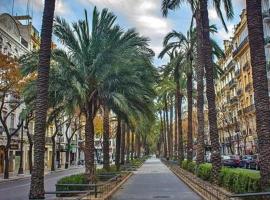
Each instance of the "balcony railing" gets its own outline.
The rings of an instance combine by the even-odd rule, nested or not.
[[[243,112],[244,110],[244,113],[247,113],[255,111],[255,105],[253,104],[249,106],[245,108],[244,108]]]
[[[264,41],[265,47],[269,48],[270,46],[270,37],[268,36],[269,37],[265,37]]]
[[[269,9],[267,10],[262,12],[263,21],[266,23],[270,22],[270,10]]]
[[[252,83],[248,83],[245,88],[245,91],[248,92],[252,89]]]
[[[229,86],[230,88],[236,86],[236,81],[233,79],[229,81]]]
[[[239,77],[241,72],[239,68],[236,72],[235,70],[235,76],[238,77]]]
[[[241,96],[243,93],[243,91],[240,87],[237,91],[237,96]]]
[[[233,52],[233,56],[235,56],[238,52],[239,54],[239,52],[246,43],[248,43],[248,37],[246,36],[245,38],[240,44]]]
[[[251,112],[255,111],[255,105],[253,104],[245,108],[238,110],[238,115],[246,114]]]
[[[45,140],[46,144],[52,144],[52,140],[51,137],[47,137],[49,136],[45,137]]]
[[[238,97],[237,96],[233,96],[230,100],[230,103],[233,105],[237,103],[238,103]]]
[[[243,67],[244,72],[245,71],[249,71],[247,70],[251,67],[250,66],[249,62],[246,62]]]

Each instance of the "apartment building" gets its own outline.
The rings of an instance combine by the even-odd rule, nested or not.
[[[230,41],[224,41],[225,53],[225,58],[220,60],[219,64],[224,71],[224,73],[216,82],[217,105],[218,109],[218,123],[220,138],[222,153],[227,154],[235,153],[238,154],[253,154],[257,152],[257,145],[256,122],[255,114],[253,82],[252,73],[252,69],[250,59],[250,50],[249,45],[246,12],[244,9],[240,16],[240,22],[235,27],[234,35]],[[267,67],[269,70],[270,52],[270,14],[269,10],[270,6],[269,0],[262,0],[262,7],[263,21],[265,40],[265,48]],[[268,70],[268,78],[270,77]]]

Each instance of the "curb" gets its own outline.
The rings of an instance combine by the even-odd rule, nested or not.
[[[31,174],[27,174],[29,175],[24,175],[21,177],[18,176],[17,178],[5,179],[0,180],[0,184],[12,182],[20,180],[27,180],[25,179],[31,178]],[[44,173],[44,176],[52,174],[55,174],[60,172],[72,170],[76,169],[80,169],[82,167],[74,167],[76,168],[61,169],[62,170],[53,171],[49,171]]]
[[[114,194],[115,194],[122,185],[134,174],[132,172],[128,174],[127,177],[124,178],[117,186],[113,188],[113,190],[106,195],[102,200],[110,200],[113,195]]]

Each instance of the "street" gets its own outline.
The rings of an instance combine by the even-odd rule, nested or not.
[[[30,184],[30,176],[29,178],[20,180],[16,180],[9,182],[4,183],[0,183],[0,199],[3,200],[23,200],[28,199],[28,196]],[[83,167],[81,168],[73,169],[57,172],[51,173],[47,175],[45,175],[45,191],[55,191],[55,185],[57,181],[61,178],[65,176],[79,173],[84,172],[84,168]],[[46,195],[46,199],[50,199],[56,195]]]

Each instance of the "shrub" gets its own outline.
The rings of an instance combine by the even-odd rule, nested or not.
[[[232,169],[223,167],[220,173],[219,180],[219,184],[222,186],[235,193],[255,192],[259,192],[260,190],[259,179],[260,181],[260,174],[257,172],[249,170],[243,169]]]
[[[190,162],[188,162],[187,166],[187,170],[192,173],[195,173],[196,169],[196,163],[192,161]]]
[[[85,174],[81,173],[83,174],[78,174],[64,177],[59,180],[58,180],[57,184],[87,184],[88,182],[86,177]],[[88,189],[86,187],[78,186],[60,186],[56,185],[56,191],[69,191],[80,190],[84,190]]]
[[[197,176],[204,180],[209,181],[211,180],[211,175],[212,165],[210,163],[206,163],[204,164],[200,164],[198,167],[197,172]]]
[[[188,161],[187,160],[183,160],[181,163],[181,168],[185,169],[186,171],[188,168]]]

